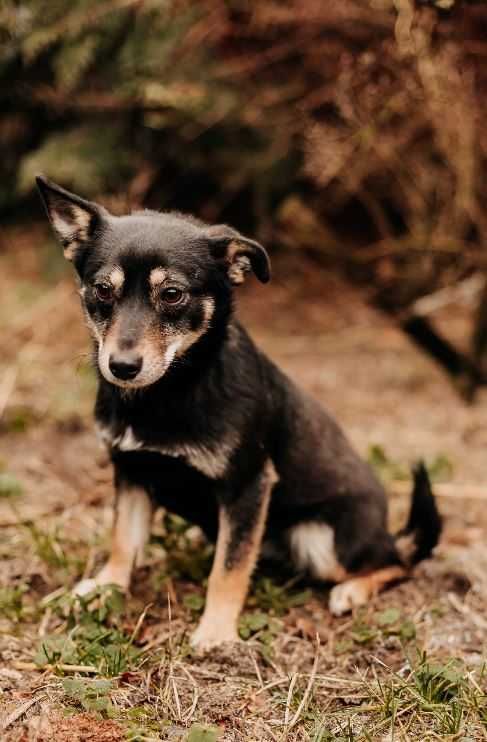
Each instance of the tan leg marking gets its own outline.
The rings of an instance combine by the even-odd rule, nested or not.
[[[143,555],[143,550],[149,536],[152,516],[152,503],[147,493],[143,489],[136,487],[123,487],[118,493],[110,556],[108,561],[97,575],[93,578],[83,580],[75,586],[74,592],[79,595],[87,594],[100,585],[113,584],[119,585],[124,590],[128,589],[133,566],[140,563]]]
[[[389,583],[403,579],[409,574],[405,568],[398,565],[384,568],[363,576],[352,577],[344,582],[331,589],[329,601],[329,609],[334,615],[339,616],[365,604],[382,589]]]
[[[269,466],[263,473],[260,484],[261,494],[258,511],[254,524],[245,541],[239,545],[237,553],[233,555],[233,564],[229,567],[225,566],[231,539],[231,521],[225,509],[220,507],[218,534],[214,561],[209,580],[205,610],[198,626],[191,639],[192,646],[203,651],[222,643],[238,641],[237,622],[247,595],[250,578],[259,555],[272,488],[276,480],[273,467]]]

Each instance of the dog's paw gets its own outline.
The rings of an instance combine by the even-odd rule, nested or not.
[[[204,624],[200,624],[191,637],[190,642],[193,649],[200,653],[203,653],[222,645],[230,643],[234,644],[240,641],[236,630],[228,627],[224,628],[216,624],[208,625]]]
[[[341,616],[351,611],[355,608],[366,604],[369,598],[369,592],[366,585],[362,583],[359,579],[355,580],[353,579],[337,585],[332,588],[329,599],[329,608],[331,613],[336,616]]]
[[[82,597],[94,591],[99,585],[96,578],[88,578],[80,581],[73,587],[72,592],[74,596]]]
[[[84,596],[103,586],[110,585],[115,585],[120,591],[124,592],[128,590],[129,582],[129,577],[126,578],[115,572],[107,564],[95,577],[82,580],[75,585],[72,591],[75,596]]]

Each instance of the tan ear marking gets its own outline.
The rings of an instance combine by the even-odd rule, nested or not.
[[[88,239],[88,233],[92,217],[88,212],[77,206],[71,204],[70,207],[71,216],[65,216],[60,212],[53,210],[50,217],[54,229],[63,243],[64,255],[68,260],[72,260],[77,250],[81,247],[82,243]]]
[[[246,256],[242,255],[240,256],[236,256],[230,264],[228,270],[228,275],[233,285],[239,285],[243,283],[247,274],[251,272],[251,267],[250,260]]]
[[[228,277],[233,285],[240,285],[245,279],[246,274],[252,271],[263,284],[270,280],[270,261],[267,253],[261,244],[254,240],[244,237],[231,228],[220,225],[209,229],[210,246],[216,259],[225,265]]]

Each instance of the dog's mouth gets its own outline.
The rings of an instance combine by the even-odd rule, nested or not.
[[[102,375],[106,381],[113,385],[123,389],[142,389],[150,386],[160,379],[164,375],[165,371],[156,375],[147,378],[144,374],[139,378],[129,380],[125,380],[118,378],[109,372],[107,373],[102,369],[100,369]]]

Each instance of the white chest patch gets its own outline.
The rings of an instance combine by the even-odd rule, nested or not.
[[[149,451],[176,458],[183,458],[187,464],[212,479],[216,479],[224,475],[231,455],[237,447],[239,442],[237,436],[228,436],[220,442],[211,445],[177,444],[169,446],[155,446],[140,440],[135,437],[132,427],[128,426],[123,433],[115,437],[108,428],[98,428],[98,435],[105,445],[125,452],[132,451]]]
[[[113,439],[111,444],[113,448],[117,448],[122,451],[132,451],[139,450],[144,448],[143,442],[135,438],[132,427],[128,426],[122,434],[114,438]]]

